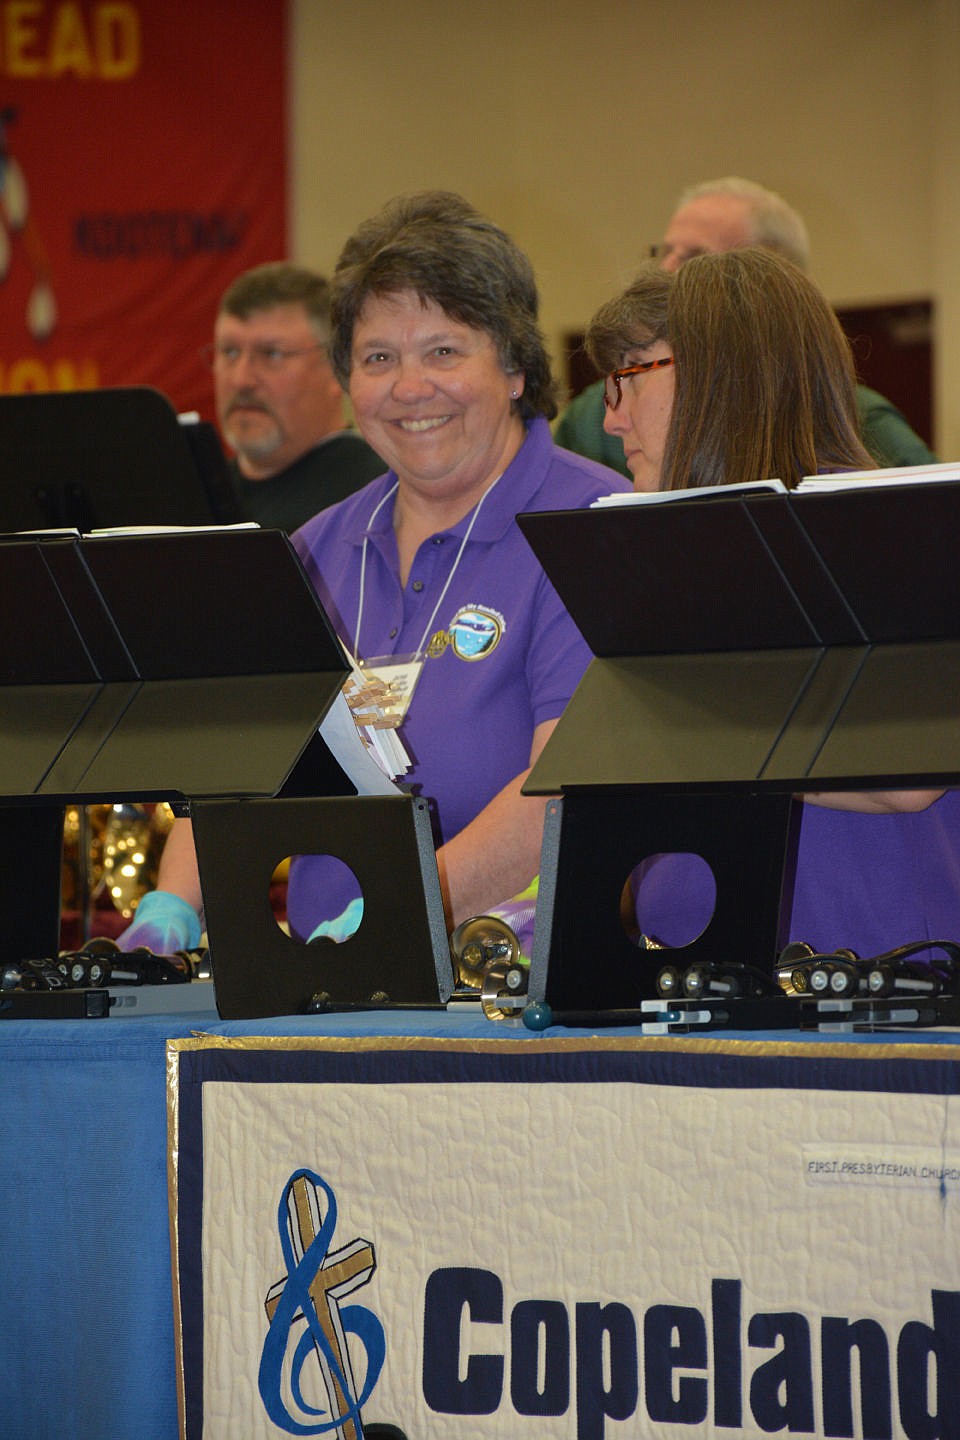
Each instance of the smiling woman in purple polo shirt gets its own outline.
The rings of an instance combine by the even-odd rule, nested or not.
[[[612,472],[554,447],[547,424],[556,412],[554,384],[537,319],[538,299],[531,265],[510,238],[455,194],[430,192],[395,200],[347,241],[332,281],[332,360],[364,437],[390,465],[389,473],[341,505],[310,520],[293,540],[322,599],[356,661],[411,656],[416,688],[398,734],[413,763],[403,782],[432,802],[442,890],[451,925],[482,912],[526,887],[538,869],[544,801],[522,796],[519,789],[589,661],[589,652],[517,528],[514,518],[519,511],[585,505],[617,486]],[[290,871],[289,917],[297,933],[309,933],[323,887],[321,867],[312,857],[300,857]]]
[[[554,446],[548,424],[556,413],[555,387],[539,323],[537,287],[529,260],[507,235],[456,194],[429,192],[397,199],[359,227],[343,248],[331,286],[331,360],[364,437],[391,468],[383,477],[307,522],[293,541],[342,640],[357,663],[403,663],[413,692],[397,734],[412,763],[402,783],[431,802],[443,899],[451,927],[525,890],[538,871],[545,800],[521,795],[521,786],[590,659],[590,652],[514,522],[519,511],[587,506],[600,495],[630,487],[617,473]],[[164,849],[157,892],[144,898],[124,942],[178,950],[199,940],[200,889],[189,822],[176,822]],[[305,939],[318,932],[341,938],[357,924],[342,921],[351,897],[332,880],[328,857],[299,856],[291,863],[287,911],[293,933]]]

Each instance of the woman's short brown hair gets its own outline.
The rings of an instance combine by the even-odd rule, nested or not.
[[[452,192],[430,191],[394,198],[374,217],[361,224],[344,246],[333,274],[331,301],[332,328],[331,361],[340,384],[348,388],[354,326],[367,297],[413,291],[425,302],[432,302],[453,319],[491,335],[506,373],[523,373],[526,381],[516,409],[527,419],[540,414],[550,420],[557,414],[556,387],[539,321],[539,297],[533,269],[528,257],[504,231],[480,214],[466,199]]]

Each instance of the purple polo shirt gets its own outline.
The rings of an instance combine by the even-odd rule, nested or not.
[[[960,940],[960,791],[949,791],[925,811],[906,814],[872,815],[830,810],[810,804],[803,807],[794,881],[793,903],[784,939],[805,941],[822,954],[846,947],[867,959],[899,945],[922,940]],[[644,932],[669,944],[684,936],[688,940],[706,925],[712,913],[712,881],[701,864],[694,866],[681,857],[667,856],[643,863],[634,874],[637,920]]]
[[[560,716],[592,655],[515,523],[516,514],[524,511],[586,507],[600,495],[632,488],[618,473],[554,446],[547,422],[540,417],[532,422],[520,451],[483,502],[427,638],[444,637],[424,659],[421,676],[399,735],[413,764],[402,784],[431,801],[437,845],[460,832],[514,776],[527,768],[535,726]],[[363,540],[367,537],[362,624],[357,650],[362,660],[415,653],[454,565],[472,516],[430,537],[418,550],[405,588],[399,584],[392,497],[370,518],[397,481],[392,471],[339,504],[315,516],[293,536],[293,542],[330,618],[351,654],[355,647]],[[308,935],[327,909],[320,896],[320,871],[312,857],[299,857],[291,868],[287,911],[295,933]]]

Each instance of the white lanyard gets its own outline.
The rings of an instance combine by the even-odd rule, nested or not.
[[[353,651],[354,664],[359,668],[359,640],[365,592],[365,576],[368,540],[368,536],[365,532],[362,550],[357,618]],[[396,492],[399,485],[398,480],[376,505],[366,528],[368,533],[383,506]]]
[[[420,661],[437,615],[453,580],[483,503],[502,477],[502,471],[489,486],[473,508],[467,528],[462,538],[452,566],[423,633],[420,643],[413,657],[413,664]],[[362,551],[358,607],[353,656],[354,662],[359,668],[359,643],[365,592],[365,580],[368,534],[364,534]],[[397,491],[399,482],[397,482],[377,504],[368,522],[367,531],[371,528],[382,507]]]

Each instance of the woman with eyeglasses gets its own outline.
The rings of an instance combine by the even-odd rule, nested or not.
[[[806,474],[876,468],[859,436],[853,363],[847,339],[822,292],[803,271],[772,251],[755,248],[696,256],[672,275],[650,263],[621,295],[607,303],[592,320],[585,339],[589,356],[600,372],[607,376],[605,430],[620,437],[636,490],[669,490],[777,477],[790,489]]]
[[[858,434],[854,367],[848,342],[825,296],[808,276],[788,260],[766,249],[744,249],[693,257],[674,274],[649,264],[623,293],[600,308],[584,338],[589,356],[605,379],[605,429],[620,437],[636,491],[675,490],[779,478],[789,490],[808,474],[876,468]],[[788,936],[823,953],[846,947],[865,958],[914,940],[960,939],[960,791],[905,790],[804,796]],[[690,857],[663,856],[644,861],[631,878],[634,910],[640,933],[669,945],[688,944],[708,924],[716,897],[712,872]]]

